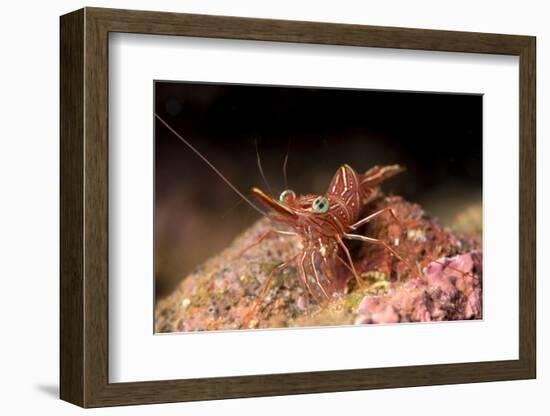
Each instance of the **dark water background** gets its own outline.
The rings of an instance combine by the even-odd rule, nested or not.
[[[383,184],[383,189],[422,204],[427,211],[445,223],[470,204],[481,203],[482,175],[482,95],[422,93],[190,83],[157,81],[155,85],[155,111],[206,156],[234,185],[247,195],[252,185],[268,190],[257,168],[256,142],[270,187],[277,196],[285,188],[282,169],[284,158],[288,152],[288,184],[297,193],[324,193],[332,176],[341,164],[347,163],[361,173],[376,164],[403,164],[408,170]],[[259,217],[207,166],[157,120],[155,127],[155,276],[157,298],[165,296],[193,268],[228,245],[238,234]]]

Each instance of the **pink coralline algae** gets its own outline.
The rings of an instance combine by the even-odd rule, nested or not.
[[[419,278],[411,279],[402,285],[381,296],[368,295],[363,298],[358,309],[359,314],[354,323],[359,324],[367,324],[409,322],[417,322],[482,319],[482,286],[481,282],[482,266],[482,255],[478,252],[471,252],[448,258],[443,258],[432,262],[424,268],[423,273]]]

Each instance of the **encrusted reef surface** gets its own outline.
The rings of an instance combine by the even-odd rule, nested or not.
[[[198,267],[189,276],[184,276],[178,288],[170,295],[157,303],[155,313],[155,332],[173,332],[334,325],[342,325],[475,319],[482,318],[482,252],[481,237],[475,232],[481,229],[480,209],[468,209],[468,222],[460,216],[452,229],[441,226],[436,220],[427,216],[419,205],[408,202],[398,196],[386,197],[382,196],[365,207],[365,215],[391,205],[403,223],[398,223],[388,214],[381,215],[360,230],[361,234],[386,241],[407,261],[400,261],[381,245],[353,242],[349,247],[362,283],[358,284],[348,269],[341,267],[338,271],[338,295],[332,300],[318,303],[310,296],[308,301],[300,283],[297,266],[293,265],[276,272],[260,305],[250,314],[263,283],[273,269],[299,252],[302,246],[298,237],[275,234],[241,254],[242,250],[273,225],[267,218],[261,219],[235,239],[230,246]]]

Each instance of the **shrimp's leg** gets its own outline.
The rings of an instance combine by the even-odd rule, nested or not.
[[[350,229],[355,230],[365,224],[369,222],[373,219],[377,217],[386,212],[389,212],[396,222],[400,225],[405,225],[403,221],[398,217],[395,211],[392,207],[386,207],[382,209],[371,214],[350,226]]]
[[[388,244],[385,241],[373,238],[360,235],[344,233],[344,237],[351,240],[356,240],[370,243],[374,244],[381,245],[397,258],[405,264],[410,269],[412,273],[418,275],[418,270],[411,265],[409,261],[402,256]]]
[[[325,256],[321,256],[323,264],[323,273],[325,278],[330,286],[334,285],[333,284],[333,280],[334,276],[333,273],[334,270],[330,267]]]
[[[418,269],[422,270],[431,265],[431,263],[436,263],[442,266],[446,269],[448,268],[449,269],[455,271],[459,273],[463,276],[469,276],[475,279],[479,278],[472,272],[467,272],[460,269],[451,265],[449,259],[451,259],[454,257],[449,257],[443,256],[445,257],[440,257],[446,259],[447,259],[447,261],[443,261],[439,259],[435,259],[428,257],[426,258],[429,262],[423,269],[420,264]]]
[[[298,279],[301,287],[304,294],[305,300],[306,313],[310,312],[309,311],[310,296],[309,293],[308,288],[307,288],[305,279],[300,276]]]
[[[353,270],[349,265],[343,258],[338,255],[336,255],[337,259],[353,274]]]
[[[363,284],[355,268],[354,264],[352,260],[351,255],[348,249],[345,245],[340,236],[338,236],[337,239],[338,244],[340,245],[346,255],[347,258],[349,262],[349,266],[351,266],[351,270],[356,280],[359,287],[363,287]]]
[[[300,264],[301,269],[302,273],[302,278],[307,288],[317,302],[317,304],[321,304],[320,298],[318,296],[309,284],[308,279],[308,277],[306,267],[306,257],[307,259],[308,250],[307,249],[303,251],[303,252]]]
[[[248,245],[246,246],[239,252],[238,257],[242,256],[244,253],[253,247],[259,244],[267,238],[272,235],[276,233],[276,234],[287,235],[296,235],[296,233],[285,231],[273,229],[269,229],[258,237],[258,238]]]
[[[316,258],[315,259],[316,252],[315,250],[311,250],[311,254],[309,260],[313,273],[316,282],[321,291],[328,301],[332,300],[331,299],[329,295],[327,293],[319,277],[317,270],[315,266],[315,262]]]
[[[297,254],[287,261],[279,265],[272,269],[268,277],[264,283],[263,283],[259,293],[251,309],[247,313],[245,317],[245,325],[249,321],[251,316],[255,313],[256,309],[263,300],[270,285],[275,273],[282,270],[293,262],[298,256]]]

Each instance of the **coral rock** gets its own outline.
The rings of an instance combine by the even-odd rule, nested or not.
[[[401,255],[405,262],[397,258],[381,245],[350,242],[349,247],[357,272],[362,276],[363,284],[359,286],[349,270],[341,266],[336,275],[334,300],[318,303],[304,291],[299,279],[299,269],[295,264],[275,273],[262,301],[251,318],[247,319],[264,283],[273,269],[301,251],[301,243],[298,237],[276,235],[270,236],[243,254],[242,251],[273,225],[266,219],[261,219],[235,239],[231,245],[184,277],[178,288],[170,295],[157,303],[155,313],[155,331],[168,332],[332,325],[342,325],[440,320],[473,319],[481,318],[481,239],[474,235],[459,235],[438,224],[436,220],[427,216],[419,205],[408,202],[399,196],[386,197],[382,196],[366,205],[363,214],[367,215],[389,206],[393,208],[401,222],[397,224],[390,214],[379,216],[356,232],[383,241]]]
[[[442,258],[429,264],[424,270],[421,276],[391,290],[388,294],[381,296],[365,296],[358,309],[359,315],[355,322],[359,324],[374,323],[417,322],[451,320],[482,319],[481,267],[482,261],[481,253],[473,252],[449,258]]]

